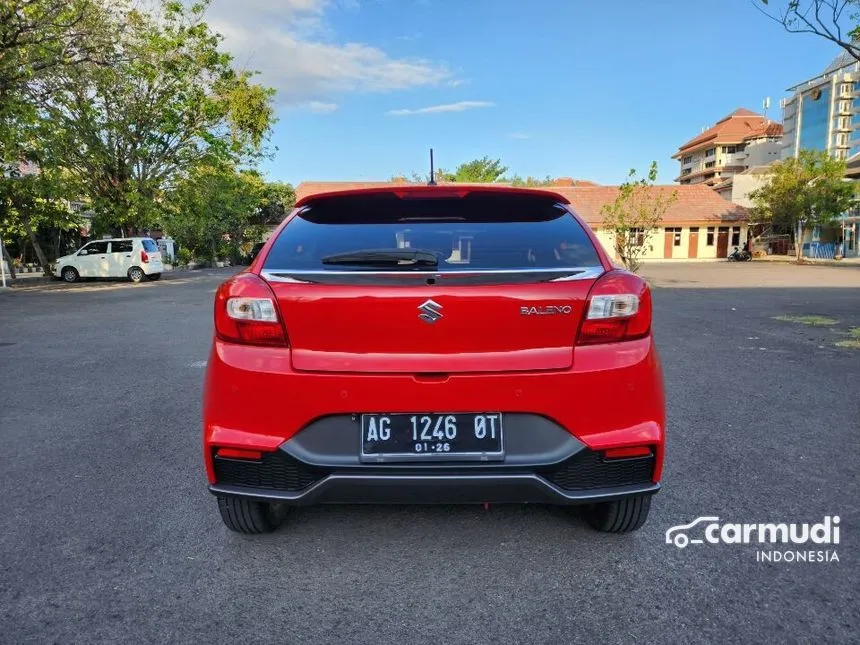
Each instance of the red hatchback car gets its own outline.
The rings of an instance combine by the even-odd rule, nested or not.
[[[644,279],[615,267],[587,225],[570,209],[568,199],[554,192],[486,186],[401,186],[314,195],[300,201],[247,270],[222,283],[215,298],[215,335],[205,381],[203,443],[207,476],[225,524],[235,532],[258,533],[276,529],[290,506],[327,503],[540,503],[584,506],[590,524],[601,531],[628,532],[644,524],[663,469],[665,419],[662,374],[651,330],[651,293]]]

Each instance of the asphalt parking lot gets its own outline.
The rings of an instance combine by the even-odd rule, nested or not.
[[[663,491],[655,498],[648,524],[634,535],[599,535],[565,510],[543,507],[322,507],[298,511],[276,534],[251,539],[227,532],[206,489],[200,454],[200,395],[211,330],[211,299],[224,270],[144,285],[90,285],[21,291],[0,296],[0,491],[0,643],[170,642],[387,643],[481,643],[856,642],[860,636],[860,603],[857,592],[860,524],[860,350],[839,345],[860,322],[860,268],[701,263],[652,265],[643,270],[655,286],[655,331],[664,363],[670,433]],[[759,563],[750,545],[700,545],[681,550],[664,543],[666,529],[706,514],[738,522],[815,522],[830,514],[842,518],[838,563]],[[826,316],[835,323],[815,326],[802,316]]]

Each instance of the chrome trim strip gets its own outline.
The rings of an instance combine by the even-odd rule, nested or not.
[[[551,280],[555,282],[580,280],[597,278],[606,271],[602,266],[590,267],[533,268],[519,269],[496,269],[437,271],[360,271],[338,270],[304,270],[272,269],[261,271],[262,277],[271,282],[302,283],[306,282],[291,276],[335,276],[339,275],[348,276],[431,276],[442,278],[446,276],[467,275],[519,275],[531,273],[538,274],[570,272],[570,274]]]
[[[590,267],[581,272],[553,279],[551,282],[562,282],[597,278],[604,274],[607,271],[601,266],[599,267]]]

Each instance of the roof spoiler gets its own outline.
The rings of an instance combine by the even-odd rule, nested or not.
[[[450,185],[392,185],[388,187],[380,187],[352,189],[319,193],[303,197],[296,202],[295,207],[302,207],[314,202],[339,197],[383,195],[389,194],[401,199],[443,199],[462,198],[474,194],[491,194],[533,197],[537,199],[552,200],[564,204],[570,204],[569,198],[553,191],[540,189],[499,186],[491,184],[452,184]]]

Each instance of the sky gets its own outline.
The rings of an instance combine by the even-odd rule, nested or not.
[[[751,0],[622,0],[595,2],[580,0],[214,0],[206,16],[239,67],[259,71],[258,81],[276,89],[276,122],[269,145],[274,156],[261,165],[268,178],[297,184],[302,181],[380,180],[429,170],[429,147],[433,147],[437,166],[451,171],[457,164],[480,157],[500,158],[511,174],[540,177],[572,177],[610,185],[622,182],[631,168],[644,171],[657,160],[660,183],[672,183],[679,165],[671,156],[680,145],[740,106],[761,112],[763,98],[772,99],[768,116],[781,121],[779,102],[790,86],[819,74],[840,51],[828,42],[807,34],[790,34],[756,10]]]

